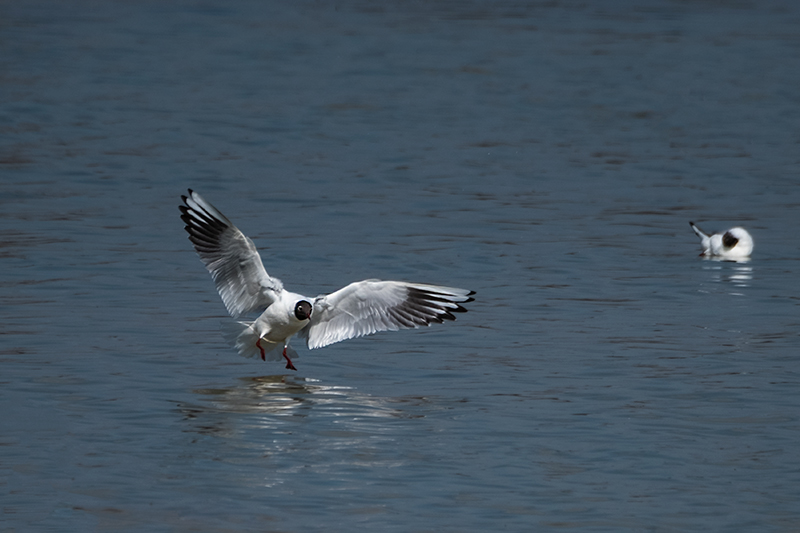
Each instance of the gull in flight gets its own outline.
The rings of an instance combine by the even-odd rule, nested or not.
[[[309,349],[319,348],[341,341],[382,331],[416,328],[455,319],[454,313],[467,312],[460,304],[472,301],[473,291],[435,285],[394,281],[366,280],[352,283],[333,293],[312,298],[285,290],[280,280],[269,275],[252,240],[246,236],[225,216],[196,192],[189,189],[188,196],[181,196],[184,204],[179,206],[189,239],[214,280],[217,289],[229,313],[235,318],[250,312],[257,312],[261,315],[252,322],[235,321],[225,327],[225,336],[245,358],[259,354],[264,361],[269,353],[271,360],[287,359],[286,369],[296,370],[291,360],[298,355],[289,345],[290,338],[296,334],[304,338]],[[283,349],[281,356],[277,350],[281,345]]]
[[[701,239],[701,244],[703,248],[702,256],[711,257],[729,260],[740,260],[748,258],[751,254],[754,246],[753,240],[749,233],[744,229],[740,227],[734,227],[721,234],[717,233],[712,235],[708,235],[698,228],[693,222],[688,222],[694,231]]]

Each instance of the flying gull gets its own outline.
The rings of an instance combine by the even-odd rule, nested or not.
[[[214,280],[217,289],[230,315],[236,319],[245,313],[256,312],[261,314],[252,322],[235,321],[225,326],[225,336],[245,358],[259,355],[264,361],[269,353],[271,361],[286,358],[286,368],[296,370],[291,360],[298,355],[289,345],[290,338],[295,334],[304,339],[309,349],[316,349],[341,341],[380,332],[420,327],[455,319],[454,313],[467,312],[461,304],[473,301],[474,291],[435,285],[371,279],[352,283],[333,293],[312,298],[285,290],[280,280],[269,275],[252,240],[246,236],[225,216],[190,188],[187,196],[181,196],[184,204],[179,206],[189,239]],[[282,346],[281,356],[276,349]]]

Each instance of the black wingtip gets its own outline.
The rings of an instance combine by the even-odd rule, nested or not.
[[[475,298],[470,297],[476,294],[476,291],[469,291],[467,294],[468,298],[465,300],[461,302],[458,303],[463,304],[469,303],[475,301]],[[466,309],[462,308],[464,312],[468,311]]]
[[[691,221],[689,222],[690,226],[694,226],[695,224]]]

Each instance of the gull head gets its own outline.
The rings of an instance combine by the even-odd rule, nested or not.
[[[301,321],[310,319],[312,312],[312,305],[308,301],[304,300],[300,300],[295,304],[294,314],[297,319]]]
[[[743,258],[751,255],[753,248],[753,240],[750,234],[743,228],[737,226],[726,231],[722,236],[720,249],[715,250],[716,255],[726,256],[732,258]]]

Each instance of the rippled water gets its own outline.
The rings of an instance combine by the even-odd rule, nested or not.
[[[145,530],[150,531],[525,531],[551,528],[568,531],[792,531],[800,528],[799,317],[798,271],[800,12],[794,3],[564,2],[311,3],[91,2],[62,3],[34,0],[0,7],[0,421],[0,524],[3,531]],[[478,291],[469,313],[442,327],[372,336],[310,352],[298,345],[297,374],[276,363],[239,359],[217,332],[225,310],[183,230],[177,206],[187,186],[200,191],[254,239],[270,272],[295,291],[313,295],[368,277],[450,284]],[[703,260],[689,219],[709,231],[744,225],[756,239],[753,259],[743,264]]]

